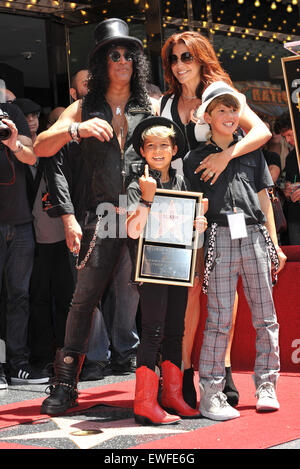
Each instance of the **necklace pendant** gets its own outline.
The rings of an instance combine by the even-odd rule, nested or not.
[[[119,106],[117,106],[116,109],[116,117],[118,115],[122,115],[121,107]]]

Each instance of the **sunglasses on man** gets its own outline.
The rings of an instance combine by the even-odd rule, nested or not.
[[[111,60],[116,63],[120,61],[122,56],[126,60],[124,61],[131,62],[133,61],[133,55],[132,53],[127,51],[122,54],[117,50],[112,50],[108,55]]]
[[[189,52],[183,52],[179,58],[176,54],[171,54],[169,60],[171,65],[177,64],[179,60],[183,63],[187,64],[193,62],[194,58],[194,56]]]

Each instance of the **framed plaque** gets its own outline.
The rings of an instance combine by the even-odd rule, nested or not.
[[[165,189],[157,189],[148,217],[147,223],[139,239],[135,277],[135,281],[143,282],[185,286],[193,286],[199,234],[194,227],[194,219],[201,214],[202,193],[183,191],[176,191]]]
[[[281,58],[282,65],[285,84],[292,127],[294,135],[295,142],[295,146],[297,158],[299,171],[300,171],[300,161],[299,144],[298,142],[300,138],[300,56],[295,54],[294,56]]]

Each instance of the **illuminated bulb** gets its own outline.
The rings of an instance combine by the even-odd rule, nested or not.
[[[244,2],[244,0],[238,0],[238,2],[239,4],[243,4]]]
[[[299,4],[298,3],[298,1],[296,0],[292,0],[292,4],[295,5]]]
[[[70,7],[73,9],[76,8],[76,3],[70,3]]]
[[[258,0],[256,0],[254,4],[256,6],[254,7],[259,7],[260,5],[260,1]]]
[[[272,10],[274,10],[278,7],[277,6],[275,2],[272,2],[271,7]]]
[[[286,10],[288,13],[291,13],[293,10],[292,6],[289,4],[288,3]]]

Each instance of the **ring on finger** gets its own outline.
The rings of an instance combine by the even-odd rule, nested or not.
[[[214,173],[213,172],[209,172],[208,175],[210,178],[214,176]]]

